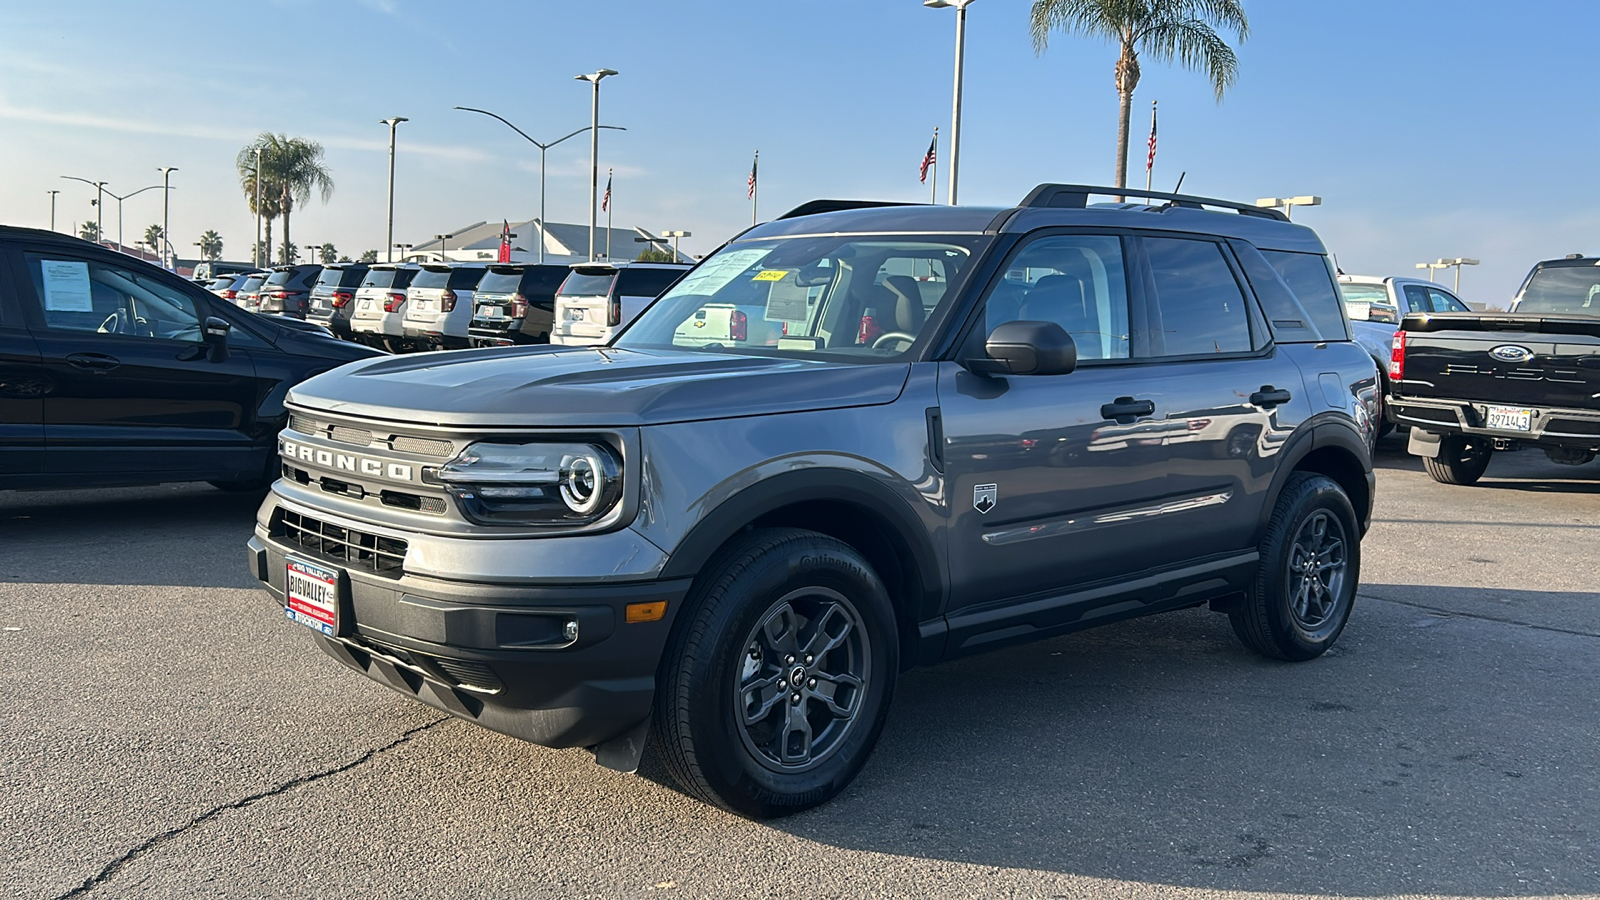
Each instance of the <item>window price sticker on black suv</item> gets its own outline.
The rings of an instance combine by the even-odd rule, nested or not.
[[[337,614],[339,573],[335,570],[292,559],[286,561],[285,589],[287,598],[286,617],[332,637],[337,635]]]

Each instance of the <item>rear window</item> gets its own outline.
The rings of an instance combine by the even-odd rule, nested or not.
[[[1263,250],[1262,254],[1293,292],[1309,315],[1316,329],[1324,340],[1349,340],[1347,316],[1342,297],[1337,288],[1334,272],[1326,256],[1318,254]]]
[[[444,288],[448,286],[452,274],[451,270],[422,269],[418,271],[410,286],[421,288]]]
[[[416,270],[409,269],[373,268],[368,270],[364,279],[361,283],[361,287],[402,289],[408,286],[411,282]]]
[[[507,272],[491,270],[483,276],[476,289],[478,292],[491,293],[516,293],[521,285],[523,274],[520,270]]]
[[[605,296],[609,294],[616,272],[607,272],[603,274],[588,274],[575,270],[567,276],[557,293],[567,296]]]
[[[654,298],[658,296],[670,287],[684,274],[684,270],[631,268],[622,269],[619,276],[618,293],[625,296],[638,296]]]
[[[245,291],[249,291],[260,287],[266,279],[265,276],[251,276],[243,280],[236,290]]]
[[[316,285],[330,287],[348,286],[365,283],[362,280],[363,270],[358,268],[350,268],[336,267],[334,268],[324,268],[318,278]]]
[[[1562,313],[1578,315],[1600,315],[1600,266],[1570,266],[1546,267],[1537,269],[1528,281],[1513,307],[1513,313]]]
[[[283,285],[288,283],[293,274],[293,270],[273,271],[270,276],[264,282],[265,285]]]
[[[474,267],[472,268],[460,268],[452,270],[448,285],[451,289],[460,290],[474,290],[486,273],[486,269]]]

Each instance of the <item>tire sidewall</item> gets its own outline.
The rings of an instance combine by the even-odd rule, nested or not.
[[[847,547],[821,535],[787,540],[765,552],[699,609],[705,632],[687,666],[688,723],[704,780],[733,810],[750,816],[773,817],[815,806],[838,793],[856,776],[866,761],[883,727],[898,671],[898,643],[893,610],[880,580],[867,563]],[[745,655],[744,641],[773,603],[787,593],[806,586],[827,587],[845,596],[860,614],[870,648],[868,682],[858,719],[829,756],[811,769],[787,774],[768,768],[747,749],[735,717],[734,686]]]

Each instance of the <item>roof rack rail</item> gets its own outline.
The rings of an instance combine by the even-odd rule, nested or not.
[[[1068,184],[1041,184],[1032,190],[1018,205],[1025,208],[1087,208],[1089,195],[1118,196],[1167,201],[1171,206],[1200,209],[1208,206],[1233,210],[1243,215],[1288,222],[1289,218],[1279,210],[1226,200],[1137,189]]]
[[[804,203],[777,217],[777,220],[787,219],[816,214],[847,210],[871,208],[921,205],[925,204],[885,201],[855,200],[834,200],[820,199]]]

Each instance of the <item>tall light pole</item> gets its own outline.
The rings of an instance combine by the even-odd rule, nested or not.
[[[107,183],[102,181],[94,181],[74,176],[61,176],[65,179],[79,181],[97,188],[97,197],[94,203],[97,210],[97,221],[96,238],[98,242],[104,242],[103,223],[103,202],[104,188]]]
[[[541,265],[544,261],[544,241],[546,217],[545,206],[545,174],[546,150],[572,137],[592,129],[588,126],[581,128],[553,141],[542,143],[534,139],[515,125],[498,114],[482,109],[457,106],[453,109],[484,114],[500,121],[535,146],[540,149],[540,169],[539,238],[538,261]],[[623,126],[599,125],[598,129],[627,130]]]
[[[398,124],[409,121],[406,117],[396,116],[380,121],[380,124],[387,124],[390,130],[389,145],[388,191],[387,212],[387,226],[386,239],[388,262],[393,262],[393,220],[396,131]]]
[[[954,67],[954,81],[952,111],[952,125],[950,139],[949,189],[949,204],[953,206],[957,204],[963,76],[964,64],[964,44],[966,9],[975,0],[924,0],[923,6],[939,9],[954,7],[957,11],[956,45]]]
[[[592,83],[591,150],[591,178],[589,236],[589,261],[595,260],[597,218],[598,168],[599,92],[601,82],[604,78],[619,74],[616,70],[601,69],[591,74],[582,74],[575,76],[575,80],[584,80]]]
[[[104,190],[104,193],[111,196],[118,201],[118,226],[119,230],[118,239],[118,246],[119,252],[124,252],[123,213],[123,201],[148,190],[161,189],[163,185],[150,185],[127,194],[120,196],[108,190]]]
[[[1438,262],[1432,262],[1418,263],[1415,267],[1419,269],[1428,269],[1428,281],[1433,283],[1436,270],[1448,267],[1444,262],[1440,261]]]
[[[169,201],[170,193],[169,180],[171,172],[177,171],[177,167],[166,166],[158,169],[163,175],[163,211],[161,256],[163,268],[175,268],[175,264],[169,267],[167,261],[168,257],[167,250],[170,245],[169,230]]]
[[[666,231],[662,232],[662,236],[672,238],[673,262],[678,262],[681,257],[678,249],[679,245],[679,239],[683,237],[691,237],[692,233],[688,231],[683,231]]]
[[[56,226],[56,196],[61,192],[58,190],[50,190],[46,192],[50,195],[50,229],[55,232]]]
[[[440,241],[440,254],[441,262],[449,262],[446,253],[446,248],[445,241],[449,238],[453,237],[454,233],[445,233],[443,234],[435,234],[434,238]]]
[[[1462,266],[1475,266],[1480,264],[1480,260],[1467,258],[1461,258],[1448,259],[1441,258],[1436,262],[1440,265],[1450,267],[1455,269],[1454,291],[1459,294],[1460,274]]]
[[[405,257],[414,246],[413,244],[403,243],[397,243],[392,245],[392,249],[400,249],[402,254],[402,262],[405,262]],[[393,254],[391,249],[390,257],[390,261],[393,262]]]
[[[1295,197],[1281,198],[1261,198],[1256,201],[1256,206],[1263,208],[1283,208],[1286,218],[1290,216],[1293,206],[1319,206],[1323,204],[1321,196],[1304,195]]]

